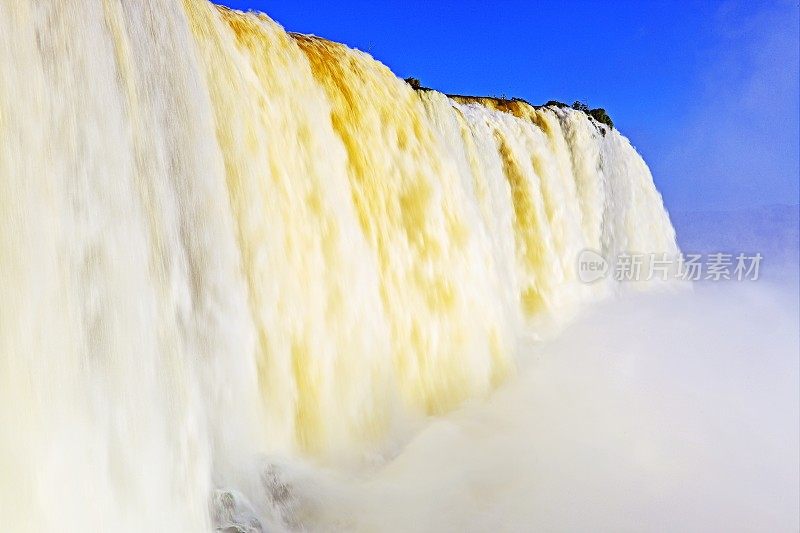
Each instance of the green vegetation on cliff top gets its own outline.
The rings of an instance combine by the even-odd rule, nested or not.
[[[542,105],[534,105],[521,98],[513,97],[509,99],[504,94],[499,97],[481,97],[462,95],[455,95],[447,94],[448,97],[464,100],[492,100],[500,104],[499,109],[505,105],[517,102],[525,103],[535,108],[546,107],[571,108],[577,111],[581,111],[590,117],[599,124],[603,124],[612,129],[614,128],[614,123],[604,108],[591,108],[586,104],[576,100],[571,106],[563,102],[555,100],[551,100]],[[414,89],[420,91],[429,91],[434,89],[422,86],[420,80],[413,77],[409,77],[404,80]]]

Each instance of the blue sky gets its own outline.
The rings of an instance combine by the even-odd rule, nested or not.
[[[290,30],[319,35],[368,52],[402,77],[413,76],[432,88],[450,93],[518,96],[538,104],[554,98],[570,103],[577,99],[597,107],[605,107],[622,132],[629,137],[648,162],[669,208],[680,210],[737,209],[780,203],[798,204],[800,125],[798,6],[797,1],[745,2],[576,1],[572,2],[398,1],[222,0],[232,8],[261,10]]]

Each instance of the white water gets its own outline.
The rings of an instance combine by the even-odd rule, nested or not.
[[[789,532],[800,528],[800,487],[798,379],[798,315],[797,287],[762,285],[705,285],[690,293],[647,295],[597,305],[555,339],[523,354],[519,377],[508,382],[486,402],[476,402],[431,423],[390,463],[364,475],[324,472],[290,463],[283,465],[284,478],[301,504],[292,509],[311,530],[382,531],[390,532],[583,531]]]
[[[576,278],[575,262],[580,250],[675,252],[675,236],[645,163],[616,130],[604,133],[582,113],[514,104],[504,113],[495,101],[456,102],[436,92],[416,92],[369,56],[326,41],[288,34],[268,18],[223,11],[200,0],[132,2],[0,1],[0,473],[0,522],[11,531],[205,531],[228,523],[260,522],[265,529],[386,529],[407,529],[400,516],[378,511],[399,498],[419,513],[412,527],[459,529],[459,521],[438,523],[434,498],[415,500],[415,484],[399,481],[374,503],[357,484],[328,490],[337,476],[366,476],[401,464],[437,426],[433,425],[407,446],[428,419],[484,399],[502,383],[546,396],[549,388],[513,375],[526,354],[568,322],[585,304],[616,292],[611,282],[583,285]],[[478,476],[480,491],[528,489],[502,477]],[[511,447],[493,452],[521,456],[537,438],[526,430]],[[465,461],[475,461],[488,441],[466,433]],[[435,463],[421,457],[403,476],[434,472]],[[320,492],[311,490],[291,473],[308,468]],[[538,407],[557,416],[555,393]],[[453,505],[472,505],[455,488]],[[529,522],[508,520],[506,530]],[[358,501],[376,511],[361,514]]]

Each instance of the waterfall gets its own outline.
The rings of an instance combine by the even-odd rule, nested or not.
[[[264,457],[302,458],[325,464],[379,459],[425,419],[486,395],[514,372],[517,347],[547,335],[588,303],[618,291],[612,279],[582,284],[574,264],[583,249],[610,256],[622,250],[675,253],[675,235],[647,166],[623,135],[572,109],[446,95],[412,88],[367,54],[317,37],[291,34],[264,15],[239,13],[198,0],[0,1],[0,428],[0,522],[12,531],[204,531],[213,526],[212,494],[229,503],[238,496],[213,492],[229,486],[248,497],[255,515],[268,516],[277,499],[265,487]]]

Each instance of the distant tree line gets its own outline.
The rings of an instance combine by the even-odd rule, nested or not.
[[[555,100],[550,100],[543,106],[548,107],[570,108],[585,113],[599,123],[604,124],[613,129],[614,123],[604,108],[591,108],[586,104],[577,100],[570,106],[566,103]],[[420,80],[414,77],[407,77],[404,81],[415,90],[431,90],[422,86]],[[519,101],[528,103],[525,99],[513,97],[509,101]],[[504,94],[497,98],[500,100],[509,100]]]

